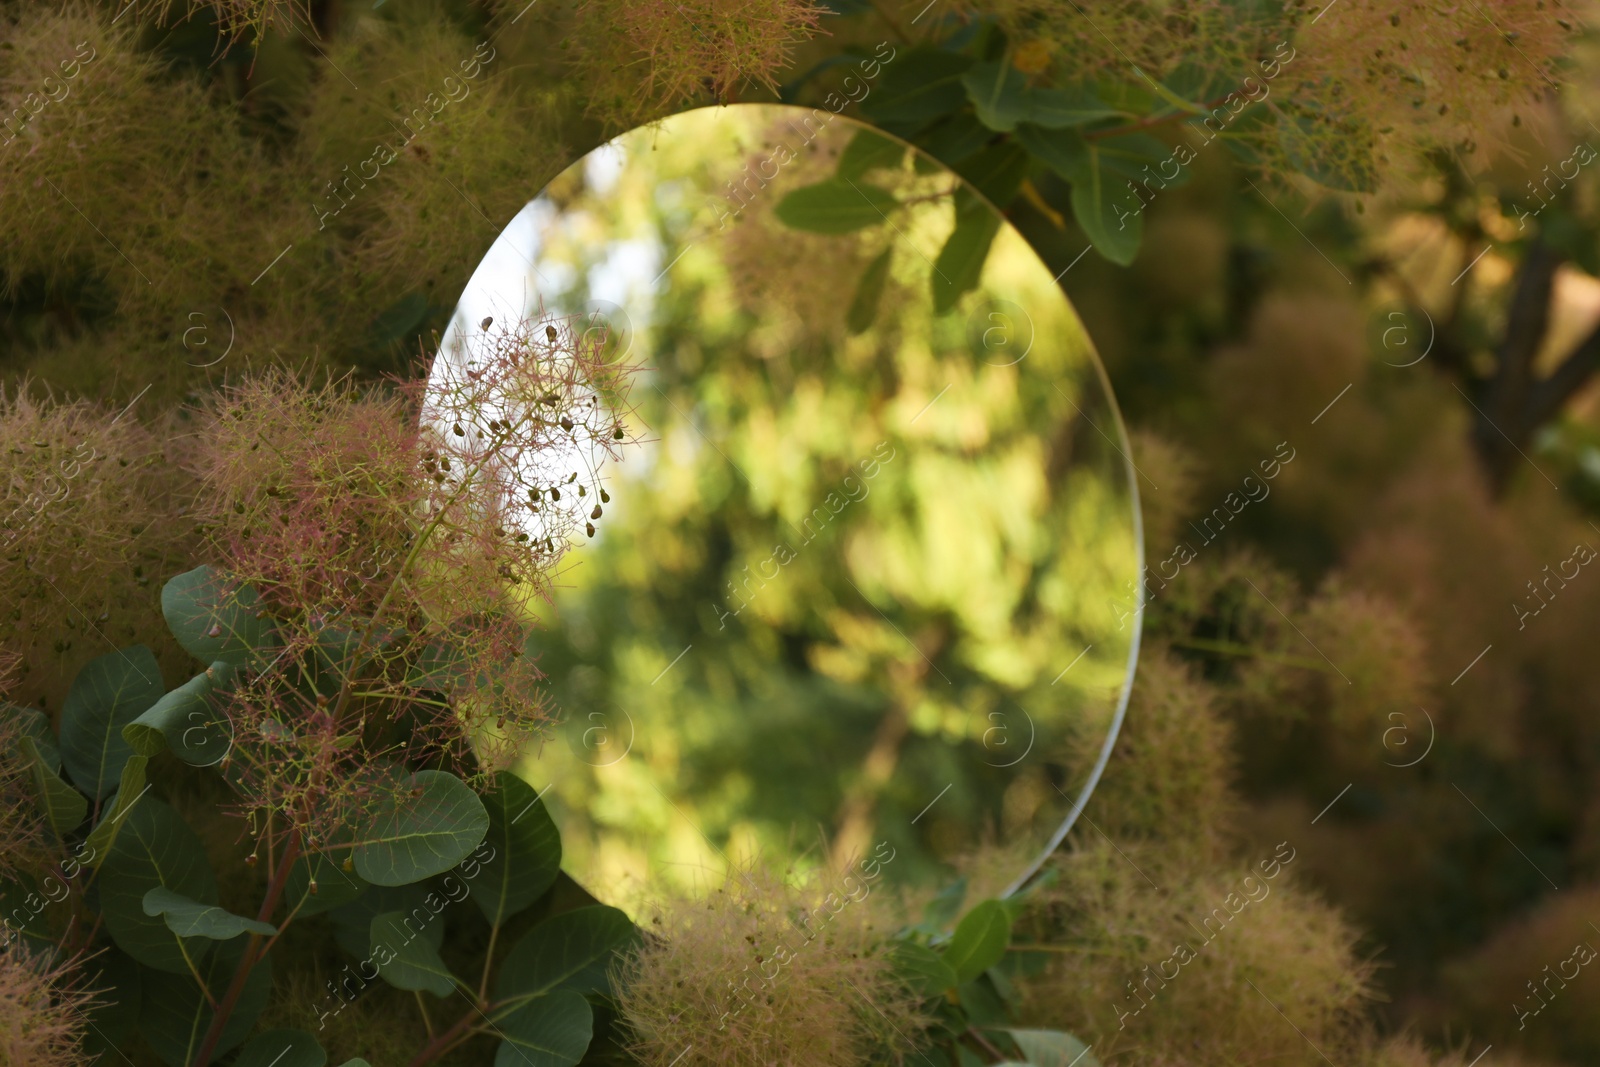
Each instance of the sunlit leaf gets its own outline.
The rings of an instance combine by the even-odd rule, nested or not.
[[[892,249],[885,248],[864,270],[846,316],[847,329],[852,334],[859,334],[869,328],[876,317],[889,273]]]
[[[952,309],[961,296],[977,286],[992,242],[1000,227],[1001,220],[989,206],[977,201],[970,201],[964,210],[958,210],[956,225],[935,261],[931,279],[934,309],[937,314]]]
[[[836,171],[837,177],[855,179],[873,169],[898,167],[906,152],[904,144],[892,138],[868,129],[862,129],[857,132],[841,154]]]
[[[1010,920],[1003,906],[997,900],[986,900],[974,907],[962,918],[943,954],[944,962],[952,968],[961,983],[971,982],[1002,958],[1010,937]]]
[[[869,225],[882,223],[897,205],[893,194],[875,185],[851,179],[837,178],[798,188],[787,194],[776,206],[775,213],[780,220],[792,228],[812,232],[831,234],[849,233]]]

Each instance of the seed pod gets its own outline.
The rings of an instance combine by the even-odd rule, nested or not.
[[[559,488],[552,487],[550,491],[551,493],[552,500],[557,502],[561,499]]]
[[[528,491],[528,495],[531,502],[538,502],[541,498],[541,491],[537,488],[530,488]]]
[[[596,504],[590,514],[590,518],[597,520],[601,518],[602,514],[602,509],[600,505]]]
[[[556,342],[558,335],[557,331],[552,325],[546,325],[546,333],[547,339],[551,342]]]
[[[456,436],[463,437],[465,436],[465,432],[462,426],[458,423],[453,426],[453,431]]]
[[[492,325],[493,321],[492,315],[481,320],[480,325],[480,329],[487,330]]]
[[[603,503],[610,503],[610,498],[608,493],[603,487],[600,491],[600,498]]]
[[[592,538],[595,533],[595,528],[592,523],[586,523],[586,531],[588,536]]]
[[[563,416],[560,421],[560,424],[563,429],[570,432],[574,427],[574,423],[569,417]]]
[[[578,491],[580,497],[586,496],[586,487],[580,484]]]
[[[614,438],[617,440],[623,440],[625,436],[624,428],[619,424],[614,431]]]

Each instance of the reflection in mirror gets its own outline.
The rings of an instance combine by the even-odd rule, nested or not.
[[[628,386],[593,390],[594,411],[573,413],[572,445],[539,505],[576,539],[532,642],[560,723],[523,767],[561,825],[566,870],[600,899],[632,909],[654,894],[706,891],[734,867],[766,867],[791,877],[867,864],[907,886],[938,883],[953,859],[982,851],[991,893],[1019,886],[1067,830],[1113,742],[1137,653],[1141,553],[1136,501],[1119,414],[1081,324],[1043,263],[989,203],[940,163],[839,116],[777,105],[742,105],[684,113],[595,150],[556,179],[502,232],[463,294],[434,375],[462,373],[500,330],[561,328],[597,344]],[[591,434],[620,426],[612,459]]]

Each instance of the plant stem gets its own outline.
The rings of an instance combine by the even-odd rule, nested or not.
[[[208,1067],[219,1043],[224,1029],[243,992],[246,981],[263,954],[260,950],[262,935],[252,933],[225,995],[215,1012],[191,1067]],[[286,885],[288,875],[301,849],[300,835],[295,831],[290,837],[257,916],[259,922],[269,922]]]
[[[490,972],[492,966],[494,950],[500,927],[498,919],[491,928],[491,934],[485,954],[485,960],[478,993],[478,999],[479,1003],[485,1003]]]
[[[374,611],[351,662],[357,667],[370,645],[382,617],[395,593],[399,589],[406,574],[459,497],[472,487],[475,478],[499,453],[492,447],[471,470],[464,470],[458,487],[414,539],[410,549],[396,572],[393,580]],[[329,714],[337,724],[352,693],[354,678],[346,678],[341,686],[339,695]],[[520,429],[529,420],[525,417],[519,420],[515,429],[506,431],[506,436]]]
[[[986,1039],[974,1028],[970,1027],[963,1036],[967,1037],[986,1051],[1004,1061],[1009,1058]]]
[[[435,1035],[434,1028],[419,989],[413,993],[417,1002],[418,1008],[424,1022],[426,1032],[431,1040]]]
[[[407,1067],[422,1067],[433,1062],[447,1051],[459,1040],[467,1035],[474,1023],[474,1014],[468,1013],[449,1029],[432,1040],[427,1046],[408,1062]]]

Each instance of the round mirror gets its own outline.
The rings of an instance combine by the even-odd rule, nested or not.
[[[794,877],[847,870],[912,886],[947,881],[951,859],[981,851],[991,892],[1014,891],[1059,843],[1097,779],[1122,717],[1137,653],[1142,556],[1137,497],[1120,416],[1084,329],[1043,262],[965,178],[903,143],[829,112],[775,105],[737,105],[683,113],[602,146],[558,176],[501,234],[465,289],[433,374],[457,373],[496,332],[560,327],[588,337],[623,374],[585,399],[602,417],[581,417],[540,505],[574,540],[533,639],[559,721],[522,767],[561,827],[566,871],[598,898],[631,910],[654,894],[705,891],[734,870],[760,865]],[[963,171],[979,182],[1020,180],[999,157]]]

